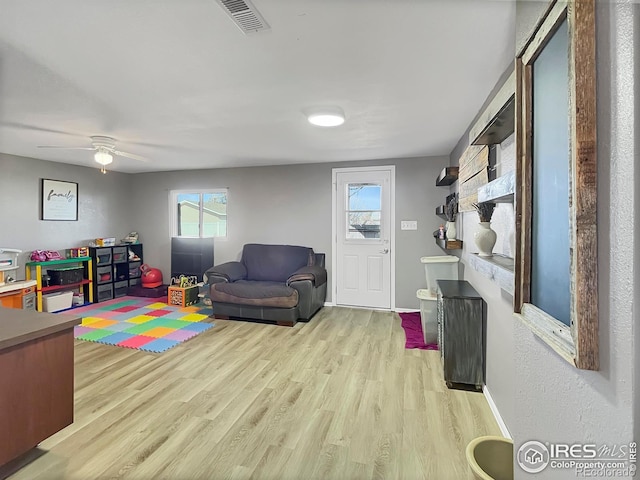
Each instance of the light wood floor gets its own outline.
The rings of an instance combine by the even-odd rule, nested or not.
[[[467,443],[476,436],[500,433],[482,393],[448,390],[443,383],[438,351],[404,350],[404,334],[397,314],[344,308],[324,308],[308,323],[299,323],[293,328],[245,322],[215,320],[216,327],[162,354],[149,354],[128,349],[78,341],[76,345],[75,423],[42,443],[23,460],[31,461],[9,478],[16,479],[250,479],[470,479],[464,452]]]

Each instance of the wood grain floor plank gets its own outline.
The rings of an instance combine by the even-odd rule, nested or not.
[[[500,432],[481,393],[447,389],[442,379],[442,368],[438,351],[404,350],[404,332],[396,313],[327,306],[309,322],[289,327],[214,319],[215,327],[160,355],[79,341],[75,343],[75,423],[47,440],[24,458],[24,466],[8,478],[19,480],[78,479],[170,480],[193,479],[329,480],[372,479],[451,479],[468,478],[464,449],[471,438]]]

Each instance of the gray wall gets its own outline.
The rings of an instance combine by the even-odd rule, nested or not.
[[[61,250],[64,255],[64,249],[78,246],[87,245],[89,240],[99,237],[111,237],[122,238],[132,229],[130,196],[132,183],[130,175],[111,172],[105,175],[101,174],[98,168],[63,164],[22,157],[0,154],[0,247],[24,250],[19,260],[22,265],[27,254],[36,249],[47,250]],[[78,221],[40,221],[40,178],[78,182]],[[19,271],[19,278],[24,278],[24,271]]]
[[[448,190],[434,186],[436,177],[448,162],[447,156],[410,159],[299,165],[164,172],[133,175],[134,187],[130,199],[133,206],[133,220],[144,244],[145,261],[161,269],[166,279],[170,275],[169,190],[229,187],[228,213],[229,217],[228,238],[215,241],[215,263],[237,260],[245,243],[256,242],[297,244],[309,246],[327,254],[327,265],[331,276],[331,192],[332,168],[357,166],[396,165],[396,307],[418,309],[419,305],[414,292],[427,285],[419,258],[425,255],[440,255],[445,253],[435,245],[432,233],[442,221],[433,214],[436,206],[443,203]],[[400,220],[418,220],[419,231],[400,231]],[[330,292],[327,301],[332,301]]]
[[[640,64],[640,5],[628,3],[598,2],[597,18],[598,106],[598,202],[600,361],[600,370],[596,372],[578,370],[562,359],[526,327],[512,316],[512,298],[471,268],[464,268],[464,275],[484,297],[488,304],[487,383],[493,398],[514,439],[516,449],[525,441],[534,439],[546,442],[593,442],[599,444],[621,444],[638,438],[639,405],[636,392],[640,380],[638,342],[640,335],[633,325],[639,314],[632,306],[640,301],[638,278],[640,247],[640,203],[637,188],[640,163],[638,118],[640,89],[636,79]],[[516,45],[520,46],[539,16],[547,6],[547,2],[517,2]],[[568,478],[575,473],[547,468],[535,478]],[[456,162],[467,140],[466,133],[451,155],[452,164]],[[472,233],[462,219],[465,250],[472,245]],[[531,477],[516,466],[516,478]]]

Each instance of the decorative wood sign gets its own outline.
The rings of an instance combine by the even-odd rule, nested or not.
[[[459,203],[458,208],[460,212],[469,211],[474,211],[473,203],[477,203],[478,198],[477,191],[478,188],[488,183],[489,150],[489,146],[479,146],[471,145],[465,151],[461,157],[459,163],[460,167],[459,174]]]

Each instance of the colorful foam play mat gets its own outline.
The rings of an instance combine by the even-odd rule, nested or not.
[[[169,305],[152,298],[122,297],[120,298],[75,309],[71,312],[82,317],[82,323],[74,328],[74,338],[82,340],[158,353],[163,352],[215,326],[206,321],[212,313],[212,307],[200,304],[185,307]]]

